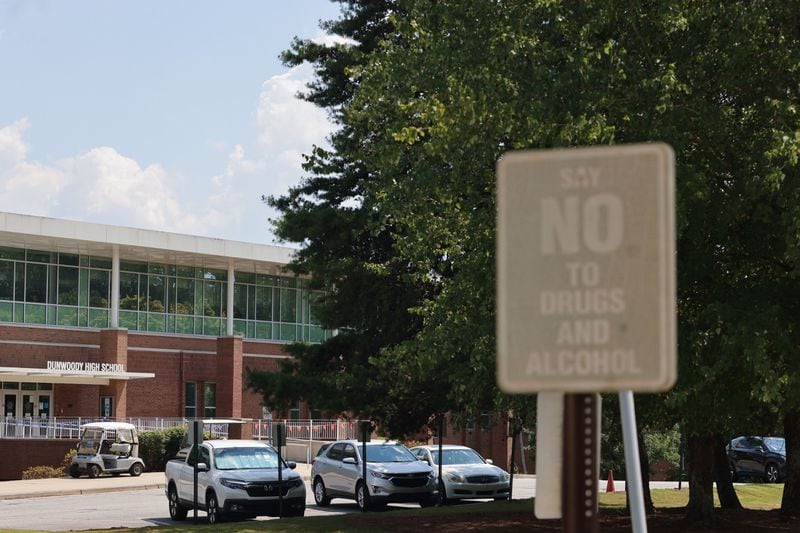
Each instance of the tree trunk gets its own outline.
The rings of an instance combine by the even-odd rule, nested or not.
[[[734,489],[731,474],[729,462],[725,448],[725,441],[719,433],[712,435],[714,481],[716,482],[717,490],[721,508],[726,509],[742,509],[742,506]]]
[[[786,516],[800,516],[800,409],[795,408],[787,412],[783,420],[784,433],[787,457],[786,472],[786,476],[781,506],[781,513]]]
[[[711,434],[693,435],[688,438],[689,482],[689,502],[686,508],[686,519],[694,522],[703,522],[710,528],[713,524],[713,440]]]

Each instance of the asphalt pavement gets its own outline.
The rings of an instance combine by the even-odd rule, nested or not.
[[[52,496],[82,494],[116,491],[141,490],[159,488],[165,488],[164,472],[146,472],[136,478],[126,474],[115,476],[108,476],[104,475],[98,478],[88,478],[84,476],[76,479],[69,477],[29,480],[0,481],[0,500]],[[305,480],[309,480],[310,470],[310,464],[297,464],[296,470]]]

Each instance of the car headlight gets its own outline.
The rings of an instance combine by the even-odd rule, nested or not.
[[[247,482],[235,479],[227,478],[221,478],[220,483],[227,488],[241,490],[246,490],[247,486]]]
[[[501,473],[501,477],[500,475],[502,481],[509,481],[510,479],[510,474],[504,471],[504,472]]]
[[[383,479],[390,479],[392,475],[381,472],[375,471],[370,471],[370,475],[376,478]]]
[[[303,485],[303,480],[300,478],[293,478],[286,481],[286,485],[289,489],[299,487]]]
[[[446,474],[446,476],[450,481],[458,483],[465,483],[466,481],[465,477],[456,473],[451,472]]]

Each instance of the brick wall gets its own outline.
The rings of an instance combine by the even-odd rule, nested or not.
[[[0,439],[0,457],[15,459],[0,461],[0,480],[6,480],[21,479],[22,473],[29,466],[48,466],[59,467],[68,451],[76,446],[76,442],[71,440],[42,440],[12,439]]]

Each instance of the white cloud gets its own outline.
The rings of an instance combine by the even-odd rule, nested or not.
[[[223,171],[209,177],[189,177],[159,164],[144,165],[113,147],[101,146],[49,163],[34,160],[24,133],[31,125],[26,117],[0,129],[0,210],[39,215],[260,242],[271,237],[266,219],[275,215],[261,201],[262,195],[282,195],[304,175],[302,153],[309,153],[314,144],[324,145],[333,127],[323,110],[296,97],[313,74],[310,67],[302,66],[264,81],[255,113],[257,133],[255,138],[235,144],[217,140],[208,142],[208,150],[228,150],[227,164]]]

